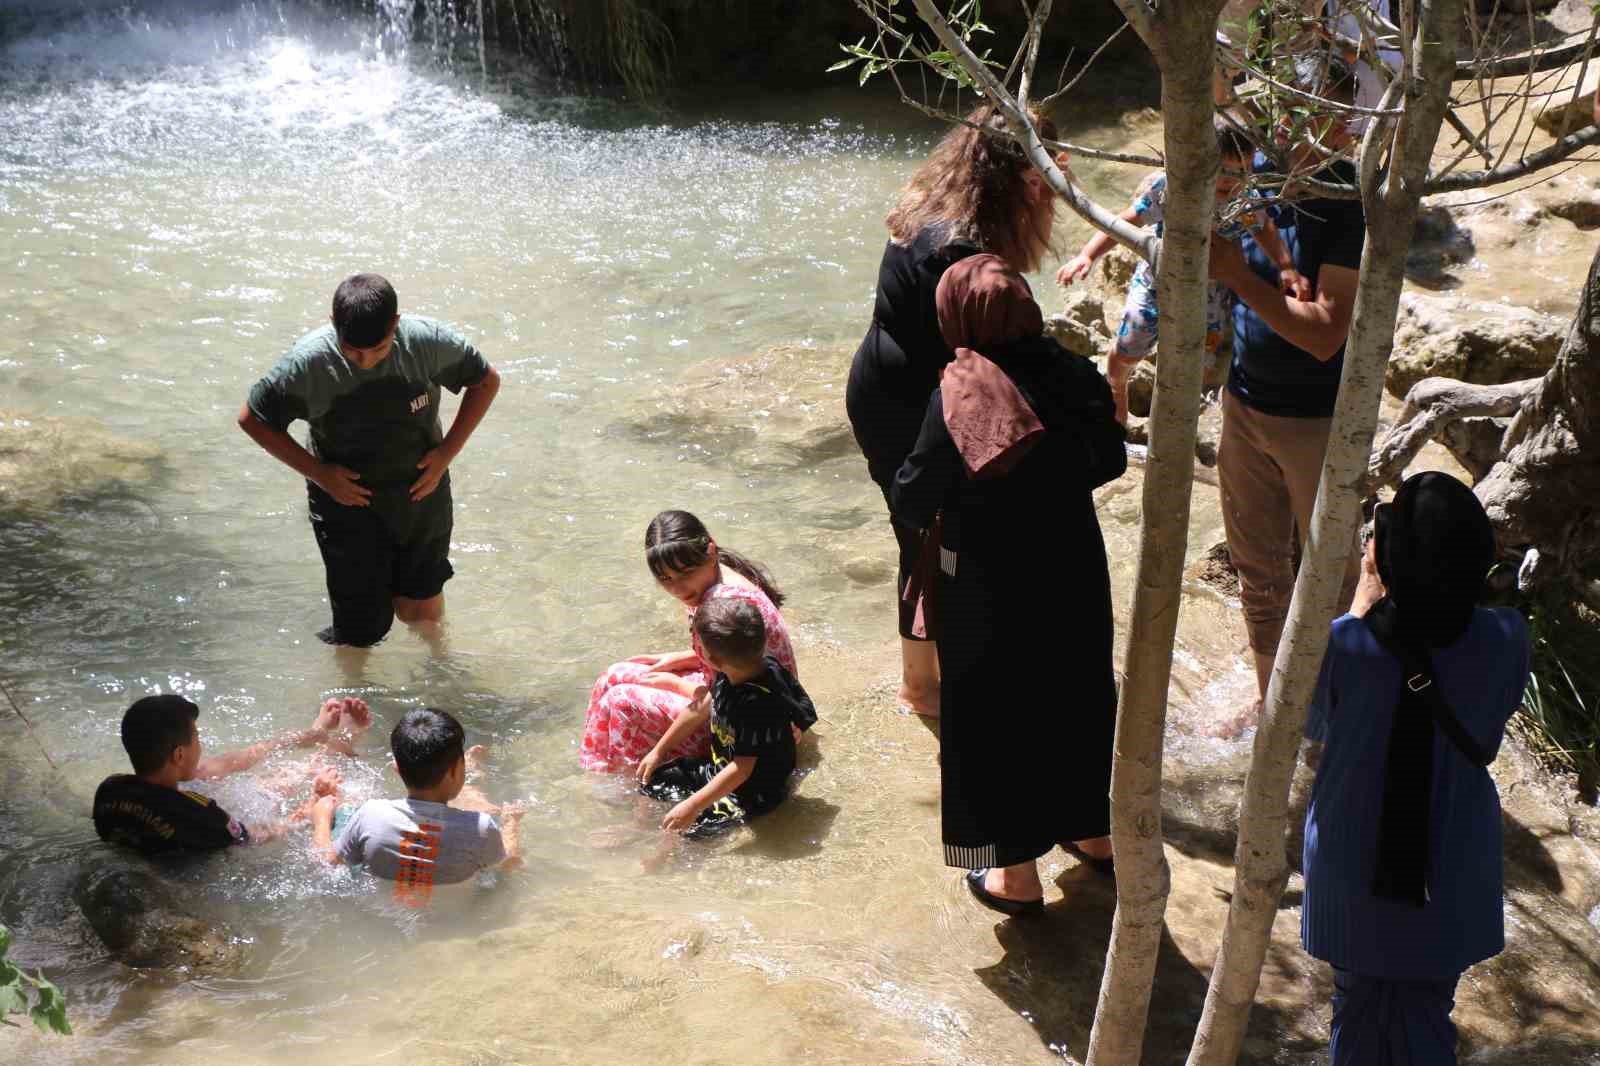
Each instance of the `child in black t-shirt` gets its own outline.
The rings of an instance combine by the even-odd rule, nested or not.
[[[696,612],[693,625],[708,662],[717,672],[710,687],[699,692],[691,708],[678,718],[637,769],[644,793],[675,804],[661,823],[663,829],[704,835],[774,809],[787,795],[799,736],[817,721],[812,701],[792,674],[766,653],[765,625],[757,607],[742,598],[710,598]],[[711,750],[710,758],[682,758],[663,763],[663,754],[674,750],[710,716]]]
[[[178,788],[182,782],[215,779],[250,769],[275,752],[287,748],[328,744],[331,749],[348,750],[348,740],[335,733],[342,728],[358,732],[371,724],[371,712],[360,699],[329,699],[323,704],[311,728],[262,742],[241,750],[203,757],[196,723],[199,707],[182,696],[170,694],[144,697],[134,703],[122,717],[121,737],[135,773],[112,775],[101,782],[93,801],[93,820],[99,836],[150,854],[179,850],[213,850],[246,843],[263,843],[285,834],[287,822],[247,827],[208,797]],[[337,774],[326,770],[314,774],[313,792],[329,795],[337,790]]]

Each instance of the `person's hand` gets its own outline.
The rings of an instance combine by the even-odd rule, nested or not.
[[[1294,269],[1280,270],[1279,279],[1279,287],[1282,292],[1300,301],[1311,301],[1315,296],[1314,288],[1306,277]]]
[[[1112,390],[1114,402],[1114,418],[1121,425],[1126,427],[1129,415],[1129,399],[1127,382],[1125,380],[1120,383],[1120,387],[1113,386]]]
[[[641,676],[635,683],[676,693],[693,699],[693,692],[688,691],[688,683],[682,678],[675,674],[666,672],[650,672]]]
[[[410,486],[410,498],[412,502],[419,502],[435,491],[454,457],[453,453],[444,445],[428,450],[417,464],[417,468],[424,473]]]
[[[311,479],[314,483],[341,505],[355,507],[370,506],[371,490],[357,484],[361,475],[347,468],[334,464],[320,463]]]
[[[636,776],[640,785],[647,785],[655,772],[660,766],[663,760],[662,754],[653,748],[639,763],[636,769]]]
[[[1362,617],[1386,595],[1386,589],[1377,568],[1375,538],[1367,542],[1362,558],[1360,576],[1349,612],[1353,616]]]
[[[648,653],[634,656],[626,660],[628,662],[657,668],[660,661],[670,657],[662,654]]]
[[[322,705],[312,725],[312,730],[324,733],[329,733],[338,728],[344,710],[345,700],[338,698],[328,698]]]
[[[1208,271],[1210,278],[1232,287],[1236,279],[1242,277],[1249,269],[1239,245],[1235,242],[1213,235],[1210,245]]]
[[[700,810],[692,798],[682,801],[674,806],[662,820],[661,828],[668,831],[682,831],[690,827],[700,814]]]
[[[1094,264],[1092,259],[1080,253],[1061,267],[1056,274],[1056,281],[1058,285],[1067,286],[1087,276]]]

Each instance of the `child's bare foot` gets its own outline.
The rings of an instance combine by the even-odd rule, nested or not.
[[[323,702],[311,728],[331,733],[339,728],[344,705],[343,700],[336,698],[329,698]]]
[[[335,767],[329,766],[319,771],[313,780],[312,791],[314,797],[333,796],[337,797],[342,779],[339,770]]]
[[[358,733],[363,732],[372,726],[373,716],[367,703],[358,697],[348,697],[343,700],[341,722],[349,732]]]

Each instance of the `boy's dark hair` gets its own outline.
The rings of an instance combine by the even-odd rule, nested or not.
[[[174,694],[145,696],[134,702],[124,714],[121,724],[121,739],[136,774],[145,775],[157,773],[177,748],[188,744],[194,738],[198,707],[184,697]]]
[[[411,789],[426,789],[437,785],[456,762],[464,758],[464,730],[458,721],[447,712],[431,708],[417,708],[406,713],[391,731],[390,742],[397,770],[404,783]]]
[[[766,641],[765,624],[759,609],[747,600],[733,597],[717,597],[705,601],[697,608],[693,622],[694,630],[707,651],[719,661],[738,667],[748,667],[760,662],[765,655]]]
[[[371,348],[379,344],[389,332],[398,308],[397,294],[389,282],[379,274],[364,273],[351,276],[340,284],[333,297],[332,316],[335,329],[340,340],[354,348]]]
[[[1214,131],[1216,136],[1219,155],[1223,160],[1243,160],[1248,164],[1254,156],[1255,146],[1239,126],[1223,115],[1219,114],[1214,117]]]
[[[1324,52],[1299,57],[1295,62],[1294,86],[1300,90],[1339,104],[1350,105],[1354,104],[1358,88],[1358,81],[1354,67],[1339,56]]]

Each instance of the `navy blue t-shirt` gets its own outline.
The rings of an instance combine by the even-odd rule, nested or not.
[[[1283,339],[1243,300],[1235,300],[1233,314],[1234,351],[1227,388],[1244,404],[1265,414],[1290,417],[1330,417],[1334,409],[1343,362],[1344,346],[1326,362]],[[1315,287],[1323,264],[1358,270],[1364,243],[1364,214],[1361,202],[1312,198],[1274,206],[1269,209],[1299,272]],[[1240,242],[1247,262],[1257,275],[1276,286],[1279,271],[1248,233]],[[1357,175],[1349,164],[1338,163],[1318,175],[1326,180],[1354,183]],[[1265,158],[1256,156],[1257,170],[1266,165]]]

